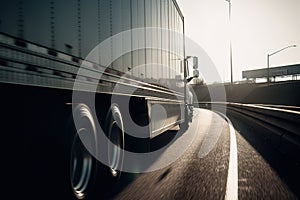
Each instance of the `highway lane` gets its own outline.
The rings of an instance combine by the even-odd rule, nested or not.
[[[230,134],[230,128],[227,121],[218,114],[208,110],[200,109],[195,109],[195,116],[189,130],[197,133],[192,142],[182,156],[170,165],[159,170],[152,172],[141,174],[134,174],[124,173],[120,183],[104,198],[111,199],[224,199],[225,197],[234,197],[236,192],[238,199],[297,199],[290,185],[287,185],[270,163],[245,138],[239,131],[248,130],[247,134],[252,131],[251,127],[239,122],[239,117],[230,113],[229,115],[233,121],[233,126],[238,127],[238,131],[234,130],[234,135],[236,138],[236,143],[232,143],[232,137]],[[153,141],[151,145],[158,146],[160,141],[172,140],[172,135],[177,133],[171,131],[161,138]],[[232,162],[232,145],[236,145],[236,168],[229,167],[229,162]],[[182,136],[177,139],[172,145],[185,144],[187,138]],[[171,151],[165,151],[166,156],[175,156]],[[236,177],[231,175],[236,173],[238,174]],[[228,173],[229,169],[233,172]]]

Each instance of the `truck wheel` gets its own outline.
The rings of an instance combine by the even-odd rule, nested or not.
[[[71,149],[71,153],[69,153],[69,181],[74,194],[77,199],[95,199],[103,197],[112,190],[120,178],[123,164],[125,140],[124,139],[124,129],[122,116],[119,108],[117,104],[112,104],[105,118],[103,126],[103,130],[110,142],[102,142],[107,145],[107,155],[108,166],[98,161],[93,155],[100,153],[97,142],[97,132],[95,128],[93,116],[88,107],[84,104],[78,104],[78,105],[73,112],[73,116],[77,129],[71,131],[73,136],[69,139],[71,144],[66,148]],[[89,151],[93,151],[92,155]]]
[[[88,107],[84,104],[79,104],[73,112],[73,117],[76,122],[76,126],[75,133],[71,147],[70,163],[69,168],[70,166],[70,181],[72,189],[77,199],[84,199],[92,193],[95,186],[95,179],[97,172],[97,161],[90,153],[85,145],[89,145],[88,149],[94,151],[94,154],[97,150],[97,135],[94,123],[93,117]],[[82,141],[82,140],[84,140],[84,145]]]
[[[95,180],[95,185],[93,195],[93,199],[97,199],[102,198],[106,199],[107,197],[116,186],[120,178],[123,164],[124,154],[124,148],[125,144],[124,139],[124,129],[122,116],[119,108],[117,104],[112,104],[109,109],[102,125],[102,128],[107,138],[107,141],[101,141],[101,148],[104,148],[103,151],[98,153],[103,153],[104,158],[107,162],[105,164],[98,161],[97,164],[97,172]]]
[[[185,109],[184,114],[185,118],[184,122],[179,125],[180,127],[181,132],[183,133],[188,130],[189,126],[190,117],[188,112],[188,108],[189,109],[187,105],[185,105]]]
[[[113,182],[118,180],[120,177],[122,169],[124,156],[124,149],[125,145],[124,134],[124,130],[123,119],[119,108],[117,104],[112,104],[108,112],[105,123],[105,127],[104,130],[107,135],[107,137],[109,140],[107,147],[109,170]]]
[[[186,132],[188,130],[189,126],[189,123],[190,122],[186,121],[184,122],[180,124],[179,123],[180,130],[182,133]]]

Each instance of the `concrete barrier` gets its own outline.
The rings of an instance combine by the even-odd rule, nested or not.
[[[288,154],[292,154],[295,156],[300,156],[300,112],[294,110],[279,108],[278,106],[272,107],[272,105],[266,105],[246,104],[227,102],[197,102],[200,108],[212,109],[218,110],[218,108],[225,110],[230,110],[245,116],[251,119],[255,120],[255,122],[271,130],[273,134],[267,136],[278,149],[283,153]]]

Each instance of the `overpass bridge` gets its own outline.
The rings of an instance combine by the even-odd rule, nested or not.
[[[293,80],[297,80],[298,76],[300,73],[300,64],[292,64],[294,65],[281,66],[269,68],[269,72],[268,73],[268,68],[264,68],[252,70],[247,70],[242,72],[242,77],[247,79],[248,80],[254,79],[255,80],[261,78],[267,78],[268,76],[274,79],[273,80],[275,83],[276,77],[285,77],[287,76],[292,77]]]

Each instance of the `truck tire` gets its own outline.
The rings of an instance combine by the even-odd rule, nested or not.
[[[112,180],[113,183],[117,181],[120,178],[123,165],[124,155],[125,142],[124,135],[124,128],[123,119],[119,108],[117,104],[112,104],[110,108],[106,117],[104,129],[104,131],[106,134],[109,141],[107,145],[107,155],[109,167],[109,172],[111,176]]]
[[[95,129],[93,116],[87,105],[79,104],[74,111],[77,123],[77,131],[75,131],[73,142],[71,146],[70,167],[70,184],[74,194],[77,199],[92,199],[105,198],[116,185],[120,178],[123,164],[125,143],[124,138],[124,129],[122,116],[119,108],[117,104],[112,104],[107,113],[103,125],[103,130],[108,140],[97,144],[97,134],[102,134]],[[104,164],[97,160],[87,149],[83,144],[82,139],[89,145],[88,150],[92,149],[93,153],[99,154],[104,153],[108,162],[109,163]],[[98,145],[102,145],[106,144],[107,152],[98,152],[100,148]],[[87,134],[88,137],[81,138],[82,134]]]
[[[71,145],[69,172],[70,172],[70,183],[72,190],[74,194],[77,199],[85,199],[88,197],[92,196],[94,190],[96,186],[96,181],[97,173],[99,173],[97,169],[97,160],[93,157],[89,151],[90,150],[94,151],[93,153],[97,152],[97,135],[94,123],[94,119],[88,107],[84,104],[78,104],[73,112],[73,117],[76,122],[76,127],[75,132],[73,129],[73,139]],[[88,144],[90,146],[88,148],[84,145]],[[85,140],[83,145],[82,139]]]
[[[188,108],[189,109],[187,105],[185,105],[185,107],[184,114],[185,118],[184,122],[179,125],[180,127],[181,132],[183,133],[188,130],[189,126],[190,117],[188,112]]]

